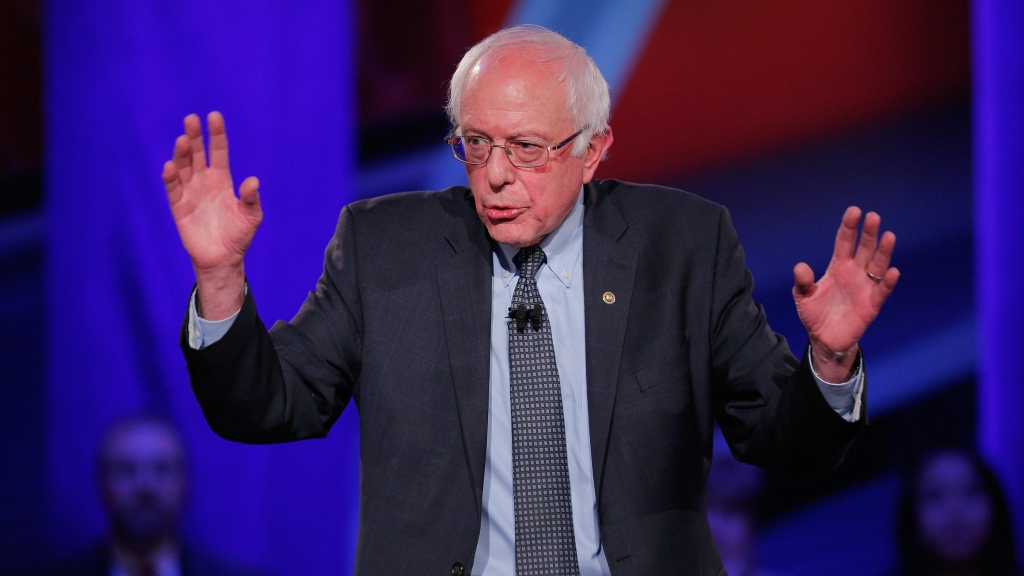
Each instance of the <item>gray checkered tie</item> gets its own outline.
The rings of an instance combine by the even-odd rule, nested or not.
[[[573,525],[562,400],[549,319],[537,288],[535,273],[546,258],[543,250],[537,245],[521,249],[514,259],[520,274],[510,307],[509,338],[513,463],[513,490],[515,517],[516,567],[518,576],[539,575],[578,575],[579,571]]]

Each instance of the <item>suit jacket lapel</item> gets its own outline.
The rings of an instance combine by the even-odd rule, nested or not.
[[[591,446],[596,495],[600,503],[604,467],[624,340],[638,257],[638,252],[634,247],[619,241],[627,227],[627,223],[617,208],[606,195],[599,193],[598,186],[592,183],[587,186],[586,211],[584,218],[583,266],[586,345],[586,366]]]
[[[482,510],[481,506],[486,450],[488,417],[492,263],[491,248],[484,226],[470,208],[470,213],[462,217],[454,216],[449,218],[446,238],[454,252],[450,257],[440,259],[436,266],[443,320],[465,452],[474,486],[478,511]]]

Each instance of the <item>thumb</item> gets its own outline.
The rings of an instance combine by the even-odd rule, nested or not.
[[[795,298],[802,298],[812,295],[817,288],[814,273],[810,266],[803,262],[799,262],[793,269],[794,279],[794,284],[793,293]]]
[[[258,225],[262,218],[262,211],[259,194],[259,182],[258,178],[251,176],[240,185],[239,190],[242,211],[249,217],[255,219]]]

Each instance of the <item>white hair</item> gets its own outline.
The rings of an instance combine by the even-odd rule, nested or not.
[[[569,107],[576,129],[583,131],[573,144],[573,156],[582,156],[588,148],[592,137],[607,132],[610,109],[609,87],[593,60],[583,48],[551,30],[535,25],[519,25],[498,31],[472,47],[463,57],[450,81],[448,101],[446,107],[448,117],[454,126],[460,123],[461,104],[470,73],[479,62],[491,55],[513,46],[533,48],[541,53],[540,62],[557,60],[563,63],[563,71],[557,81],[567,81]]]

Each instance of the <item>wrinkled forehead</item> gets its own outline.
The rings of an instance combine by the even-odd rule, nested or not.
[[[499,90],[528,99],[544,101],[567,112],[569,111],[569,85],[567,78],[565,57],[523,44],[514,44],[503,47],[483,56],[474,63],[469,72],[463,97],[463,103],[471,93],[481,90]]]

